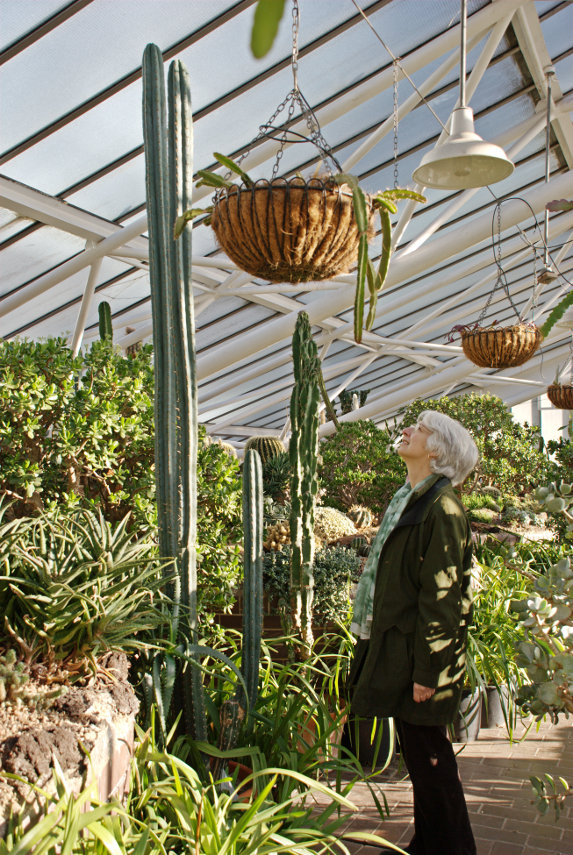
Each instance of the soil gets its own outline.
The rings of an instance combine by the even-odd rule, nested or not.
[[[55,757],[63,772],[72,777],[81,777],[87,770],[89,762],[88,755],[103,724],[102,710],[111,706],[116,712],[131,715],[137,710],[138,704],[132,688],[127,681],[128,661],[124,655],[111,653],[101,663],[102,669],[89,686],[71,686],[57,680],[48,685],[42,674],[31,672],[25,687],[25,700],[0,702],[0,822],[12,812],[20,812],[23,803],[34,801],[34,790],[27,782],[42,787],[51,776]],[[2,773],[17,775],[25,781],[13,781]]]

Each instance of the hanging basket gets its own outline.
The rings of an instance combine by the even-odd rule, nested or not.
[[[548,387],[547,391],[547,395],[551,403],[556,407],[560,409],[573,410],[573,385],[569,384],[562,385],[555,383]]]
[[[254,276],[273,282],[290,282],[294,283],[325,280],[350,270],[357,260],[359,235],[354,214],[351,188],[339,185],[332,179],[311,179],[307,182],[300,178],[286,179],[277,178],[271,181],[259,180],[250,187],[234,185],[219,192],[214,205],[211,224],[220,245],[229,257],[243,270]],[[369,231],[373,233],[373,210],[370,214]]]
[[[504,327],[493,326],[461,331],[462,346],[465,356],[478,366],[500,369],[522,365],[533,356],[541,341],[541,333],[538,327],[528,324],[517,324],[512,326]]]

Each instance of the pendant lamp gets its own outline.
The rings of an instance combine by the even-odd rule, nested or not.
[[[425,156],[413,174],[413,180],[417,183],[430,188],[452,190],[486,186],[508,177],[514,171],[514,166],[501,147],[483,140],[475,131],[472,108],[465,105],[466,50],[466,39],[467,23],[466,0],[461,0],[460,92],[459,107],[455,108],[450,118],[448,137]]]

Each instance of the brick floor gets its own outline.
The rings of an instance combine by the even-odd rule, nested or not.
[[[557,726],[547,722],[519,731],[514,742],[510,742],[504,728],[482,729],[476,742],[455,746],[472,825],[479,855],[573,855],[573,795],[557,822],[551,809],[544,817],[535,808],[529,776],[548,772],[555,777],[562,776],[573,785],[573,727],[570,720],[562,719]],[[360,808],[344,829],[344,836],[350,838],[356,831],[376,834],[396,845],[406,845],[413,834],[411,785],[394,760],[391,767],[371,782],[381,802],[386,798],[390,813],[389,817],[380,817],[367,786],[362,783],[356,784],[348,797]],[[352,855],[378,855],[378,845],[367,845],[346,839],[346,844]]]

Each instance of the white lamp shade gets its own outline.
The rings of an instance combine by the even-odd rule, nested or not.
[[[412,174],[415,182],[426,187],[452,190],[486,186],[497,182],[509,176],[514,171],[514,166],[501,147],[485,141],[474,131],[473,112],[470,107],[457,107],[452,114],[450,124],[450,134],[444,142],[435,146],[433,150],[424,156],[420,164]]]

